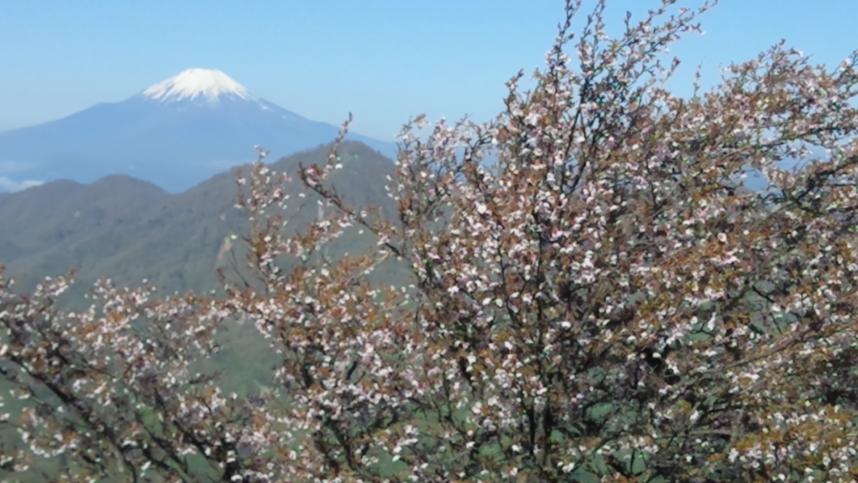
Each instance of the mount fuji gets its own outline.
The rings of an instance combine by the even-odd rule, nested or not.
[[[333,140],[338,132],[337,126],[308,119],[264,99],[255,97],[243,86],[219,70],[194,68],[160,82],[121,102],[99,104],[61,119],[34,126],[0,133],[0,191],[10,191],[50,180],[65,179],[88,183],[109,175],[121,173],[151,182],[169,191],[182,191],[228,168],[255,159],[254,145],[260,145],[278,157],[313,148]],[[360,141],[390,157],[395,150],[394,144],[351,133],[349,139]]]

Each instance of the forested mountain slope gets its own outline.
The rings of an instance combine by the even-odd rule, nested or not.
[[[237,191],[234,172],[224,172],[180,194],[171,194],[149,183],[125,176],[109,176],[91,184],[82,184],[71,181],[57,181],[0,197],[0,259],[22,287],[31,288],[42,276],[62,274],[72,267],[78,271],[79,286],[85,286],[99,277],[111,277],[118,283],[137,284],[145,278],[163,290],[209,290],[217,287],[216,267],[224,266],[228,272],[244,265],[237,242],[234,260],[230,250],[223,250],[225,241],[233,234],[240,235],[246,231],[245,215],[235,207]],[[392,161],[360,142],[346,142],[339,149],[344,168],[335,174],[333,180],[342,196],[360,205],[390,206],[390,201],[384,190],[384,179],[392,168]],[[282,159],[271,165],[276,169],[289,173],[294,179],[286,186],[292,196],[288,213],[297,229],[317,216],[319,208],[316,196],[304,191],[296,174],[299,165],[324,161],[330,146],[321,146]],[[355,239],[347,237],[338,243],[345,251]]]

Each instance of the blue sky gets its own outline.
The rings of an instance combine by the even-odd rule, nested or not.
[[[392,140],[402,122],[417,113],[455,118],[467,113],[482,121],[499,110],[506,80],[521,67],[529,71],[541,64],[563,10],[561,0],[500,0],[230,1],[61,1],[3,0],[0,9],[0,130],[34,124],[66,115],[98,102],[121,100],[188,67],[221,68],[255,94],[313,119],[339,123],[350,110],[355,114],[354,131]],[[688,89],[695,66],[702,65],[705,82],[712,84],[729,61],[747,59],[782,38],[822,63],[835,64],[858,46],[858,0],[726,0],[703,18],[706,36],[688,36],[671,51],[683,58],[683,66],[672,86],[678,90]],[[656,0],[609,0],[608,23],[619,26],[626,9],[639,15]],[[696,5],[700,2],[680,0],[680,4]]]

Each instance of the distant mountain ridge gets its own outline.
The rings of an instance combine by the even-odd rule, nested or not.
[[[0,261],[23,288],[32,288],[43,276],[63,274],[73,267],[79,274],[78,290],[84,290],[97,278],[110,277],[120,283],[137,284],[145,278],[165,290],[208,290],[217,288],[216,268],[241,269],[245,262],[239,249],[236,268],[233,259],[218,259],[230,234],[246,232],[246,215],[234,207],[237,191],[233,173],[225,172],[217,175],[179,194],[172,194],[148,182],[122,175],[109,176],[89,185],[62,179],[15,193],[0,194]],[[339,151],[344,167],[333,175],[331,181],[345,198],[356,204],[391,208],[392,202],[387,195],[382,181],[393,169],[392,161],[361,142],[344,142]],[[299,228],[318,216],[317,197],[295,180],[285,187],[292,195],[290,225]],[[300,163],[324,162],[330,146],[320,146],[279,160],[273,166],[294,176]],[[338,242],[343,251],[356,250],[370,240],[352,233]]]
[[[0,133],[0,181],[6,180],[6,184],[67,179],[89,184],[110,174],[126,174],[155,184],[171,192],[180,192],[230,167],[254,159],[254,145],[261,145],[278,157],[309,149],[332,140],[338,132],[338,126],[310,120],[264,99],[253,97],[247,89],[224,73],[213,69],[189,69],[151,86],[139,94],[120,102],[99,104],[61,119],[34,126]],[[394,144],[355,134],[348,137],[357,140],[388,156],[393,156]],[[0,192],[5,184],[0,182]]]

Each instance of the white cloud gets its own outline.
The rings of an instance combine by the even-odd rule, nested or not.
[[[37,180],[27,180],[17,181],[4,176],[0,176],[0,192],[15,192],[43,184],[43,181]]]

